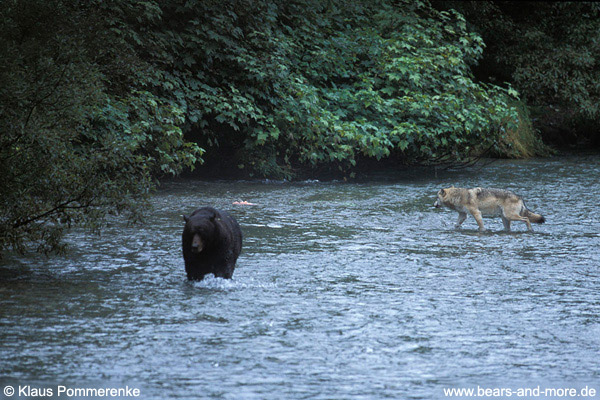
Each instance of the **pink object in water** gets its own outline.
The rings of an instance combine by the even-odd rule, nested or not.
[[[238,205],[256,205],[256,204],[245,201],[235,201],[231,204]]]

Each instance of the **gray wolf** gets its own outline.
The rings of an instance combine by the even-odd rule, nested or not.
[[[452,188],[442,189],[438,192],[436,201],[433,205],[437,208],[446,207],[456,211],[459,213],[458,219],[455,227],[459,228],[466,218],[468,212],[474,217],[479,227],[480,232],[486,230],[482,220],[482,216],[501,217],[506,231],[510,231],[511,221],[521,221],[525,222],[529,231],[533,231],[531,222],[538,223],[544,223],[545,219],[542,215],[534,213],[527,209],[522,198],[511,191],[499,189],[485,188],[476,187],[471,189],[463,188]]]
[[[241,251],[242,245],[242,234],[239,224],[229,213],[209,207],[204,207],[196,210],[189,216],[183,216],[185,224],[182,236],[182,246],[186,272],[188,280],[202,280],[206,274],[213,273],[215,277],[231,279],[235,266],[236,261]]]

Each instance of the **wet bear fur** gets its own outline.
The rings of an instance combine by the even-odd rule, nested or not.
[[[238,223],[229,213],[209,207],[204,207],[196,210],[189,216],[183,216],[185,223],[182,238],[183,256],[188,280],[201,281],[206,274],[212,273],[216,277],[231,279],[235,266],[236,261],[241,251],[242,245],[242,233]]]

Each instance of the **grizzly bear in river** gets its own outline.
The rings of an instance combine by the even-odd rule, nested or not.
[[[242,243],[242,234],[239,224],[229,213],[209,207],[204,207],[196,210],[189,216],[183,216],[185,225],[182,236],[183,255],[185,263],[185,269],[189,280],[202,280],[206,274],[212,273],[216,277],[231,279],[235,266],[236,261],[241,251]]]

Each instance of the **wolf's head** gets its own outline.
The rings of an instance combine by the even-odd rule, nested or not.
[[[453,186],[449,187],[451,188],[443,189],[439,190],[437,194],[437,198],[434,204],[434,207],[439,208],[446,206],[449,204],[449,198],[452,192],[456,190],[457,189]]]

